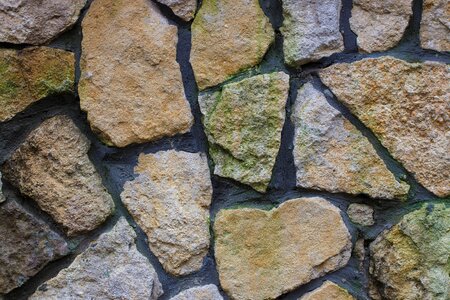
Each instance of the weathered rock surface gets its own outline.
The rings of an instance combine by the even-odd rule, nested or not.
[[[138,224],[147,235],[150,248],[157,257],[167,272],[176,275],[185,275],[198,270],[202,267],[203,259],[208,251],[210,238],[209,229],[209,208],[212,196],[212,189],[209,170],[206,156],[198,153],[179,152],[171,150],[147,155],[141,154],[138,165],[134,170],[140,175],[134,180],[126,183],[121,198],[127,208]]]
[[[412,0],[384,0],[380,1],[364,0],[353,0],[352,15],[350,19],[350,25],[352,30],[357,36],[357,40],[358,48],[364,52],[369,52],[384,51],[396,46],[401,39],[409,23],[410,18],[412,15]]]
[[[355,203],[351,203],[347,209],[347,213],[351,221],[356,224],[364,226],[370,226],[374,224],[374,216],[373,218],[374,211],[372,207],[368,205]]]
[[[244,70],[257,65],[262,59],[270,45],[274,40],[275,35],[269,20],[265,15],[260,6],[258,0],[204,0],[192,25],[192,39],[191,62],[197,83],[200,90],[216,85]]]
[[[31,104],[41,99],[50,95],[65,92],[72,92],[74,88],[75,64],[74,54],[70,52],[51,48],[41,47],[36,48],[27,48],[22,50],[0,49],[0,103],[2,107],[0,111],[0,122],[7,121]]]
[[[27,137],[25,141],[12,155],[5,163],[2,168],[3,175],[24,194],[36,201],[40,208],[52,216],[56,222],[63,226],[68,235],[75,235],[92,230],[104,222],[114,209],[114,204],[111,197],[102,184],[101,179],[87,155],[90,145],[88,139],[82,134],[68,116],[57,116],[45,121]]]
[[[23,43],[37,45],[47,43],[74,25],[78,18],[81,10],[84,6],[87,0],[16,0],[12,1],[0,1],[0,42],[19,44]]]
[[[313,291],[302,296],[299,300],[353,300],[355,299],[352,295],[348,293],[348,291],[336,284],[330,281],[325,281],[321,286]]]
[[[110,231],[101,235],[96,241],[92,242],[86,250],[78,256],[68,268],[64,269],[55,277],[40,286],[30,299],[113,299],[150,299],[155,300],[163,293],[161,284],[153,267],[146,258],[137,249],[135,244],[136,234],[123,217]]]
[[[4,202],[6,200],[4,195],[3,194],[2,189],[3,185],[2,180],[2,175],[0,171],[0,203]]]
[[[339,23],[341,7],[341,0],[283,0],[283,14],[284,20],[281,30],[284,37],[284,45],[283,45],[285,60],[288,65],[296,67],[309,62],[319,60],[319,59],[344,50],[343,38],[339,28]]]
[[[197,0],[156,0],[159,2],[171,8],[175,15],[176,15],[181,18],[185,21],[189,21],[194,17],[197,6]]]
[[[220,294],[218,290],[217,286],[213,285],[214,284],[210,284],[208,285],[191,288],[180,293],[174,297],[171,298],[171,300],[222,300],[223,298]]]
[[[340,210],[322,198],[302,198],[285,202],[277,208],[270,211],[248,208],[224,210],[220,211],[216,217],[214,229],[216,239],[215,244],[215,255],[222,288],[234,299],[273,299],[309,281],[346,265],[350,257],[352,245],[349,233],[340,215]]]
[[[374,59],[366,59],[352,63],[336,64],[321,71],[320,76],[323,82],[330,87],[333,92],[365,125],[371,129],[385,147],[389,150],[393,157],[401,162],[407,170],[414,174],[418,182],[435,194],[441,197],[450,195],[450,138],[448,134],[448,123],[450,119],[448,108],[450,101],[448,85],[449,79],[449,70],[447,65],[434,62],[410,63],[390,57],[383,57]]]
[[[230,178],[249,185],[258,191],[265,192],[271,179],[272,171],[281,143],[281,133],[285,118],[285,108],[289,87],[289,76],[281,72],[251,77],[238,82],[225,85],[221,91],[217,92],[200,94],[199,99],[200,108],[203,115],[203,121],[210,146],[209,152],[215,164],[214,174]]]
[[[423,6],[423,10],[420,29],[420,39],[422,48],[430,49],[438,51],[450,51],[450,15],[449,2],[446,0],[424,0]]]
[[[0,206],[0,235],[1,239],[0,246],[0,295],[7,293],[15,288],[20,286],[44,267],[49,262],[65,255],[69,252],[67,244],[63,238],[42,221],[36,218],[14,201],[10,200]]]
[[[88,119],[93,129],[106,144],[121,147],[134,143],[152,141],[167,136],[188,132],[193,122],[190,106],[186,99],[179,66],[176,60],[177,26],[169,25],[167,20],[152,1],[143,0],[127,1],[95,0],[92,4],[82,24],[83,32],[81,68],[82,72],[79,88],[81,108],[88,113]]]
[[[423,207],[404,216],[400,222],[389,230],[382,233],[370,246],[371,258],[371,264],[370,271],[377,284],[379,295],[384,299],[426,299],[445,300],[450,298],[450,280],[448,264],[450,257],[450,208],[443,204],[425,204]]]
[[[323,93],[316,89],[311,83],[307,83],[299,90],[292,117],[295,126],[294,147],[294,161],[296,166],[297,186],[330,191],[331,192],[344,192],[352,194],[367,194],[372,197],[388,199],[399,198],[406,198],[409,188],[408,184],[398,182],[386,166],[366,137],[337,110],[328,103]]]

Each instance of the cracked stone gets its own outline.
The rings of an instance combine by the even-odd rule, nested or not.
[[[171,298],[170,300],[223,300],[223,298],[219,292],[217,286],[216,286],[212,284],[208,284],[210,285],[201,286],[188,289]]]
[[[354,300],[356,299],[345,289],[334,283],[330,281],[325,281],[320,287],[302,296],[299,300]]]
[[[438,51],[450,51],[450,9],[448,0],[424,0],[423,5],[423,10],[420,28],[420,32],[421,48],[430,49]]]

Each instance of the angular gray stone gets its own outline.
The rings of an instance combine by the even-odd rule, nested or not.
[[[156,0],[159,2],[170,7],[174,13],[176,15],[181,18],[185,21],[190,21],[194,16],[197,6],[197,0]]]
[[[370,226],[374,224],[374,216],[373,218],[374,211],[372,207],[368,205],[355,203],[351,203],[347,209],[347,213],[351,221],[356,224],[364,226]]]
[[[194,287],[183,291],[177,295],[171,298],[170,300],[223,300],[223,298],[219,292],[217,286],[216,286],[212,284],[196,287]]]
[[[84,299],[121,299],[125,300],[144,299],[156,300],[163,293],[161,284],[153,267],[148,260],[137,250],[135,242],[136,234],[123,217],[122,217],[110,231],[103,234],[96,240],[92,242],[84,252],[77,256],[70,266],[62,270],[59,274],[42,285],[38,289],[30,298],[34,300]]]
[[[423,5],[423,10],[420,28],[420,32],[421,48],[430,49],[438,51],[450,51],[450,12],[448,0],[424,0]]]

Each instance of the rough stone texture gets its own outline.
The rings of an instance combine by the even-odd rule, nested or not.
[[[398,182],[386,166],[366,137],[337,110],[328,103],[323,93],[316,89],[311,83],[307,83],[299,90],[292,117],[295,126],[294,149],[294,161],[296,166],[297,186],[330,191],[331,192],[344,192],[352,194],[367,194],[372,197],[388,199],[397,198],[406,198],[409,188],[408,184]]]
[[[368,205],[355,203],[351,203],[347,209],[347,213],[351,221],[356,224],[364,226],[370,226],[374,224],[374,216],[373,218],[374,211],[372,207]]]
[[[24,194],[36,201],[40,208],[52,216],[56,222],[62,225],[68,235],[75,235],[89,231],[100,225],[114,211],[114,204],[111,197],[103,186],[101,179],[87,155],[90,145],[88,140],[67,116],[57,116],[45,121],[27,137],[25,141],[12,155],[5,163],[2,168],[3,175]]]
[[[2,188],[3,184],[2,183],[2,175],[0,171],[0,203],[4,202],[6,200],[4,194],[3,196]]]
[[[210,284],[208,285],[191,288],[180,293],[174,297],[171,298],[171,300],[223,300],[223,298],[220,294],[218,290],[217,286],[213,285],[214,284]]]
[[[139,175],[135,180],[126,183],[121,198],[132,216],[147,235],[150,248],[157,257],[167,272],[176,275],[185,275],[201,269],[204,258],[208,251],[210,238],[209,229],[209,207],[212,196],[212,189],[209,170],[206,156],[198,153],[179,152],[171,150],[148,155],[140,154],[139,162],[135,170]]]
[[[0,104],[2,108],[0,111],[0,122],[7,121],[31,104],[41,99],[50,95],[65,92],[72,92],[74,88],[75,64],[74,54],[70,52],[51,48],[41,47],[35,48],[27,48],[22,50],[0,49]]]
[[[366,126],[370,128],[390,152],[394,158],[400,161],[406,169],[414,174],[418,182],[435,194],[442,197],[450,194],[450,137],[448,133],[448,123],[450,119],[448,108],[450,102],[448,85],[449,79],[448,65],[433,62],[417,63],[410,63],[390,57],[382,57],[374,59],[366,59],[349,64],[345,63],[333,65],[320,72],[320,76],[323,82],[331,88],[333,92]]]
[[[431,49],[438,51],[450,51],[450,4],[448,0],[424,0],[423,6],[423,10],[420,29],[420,39],[422,48]]]
[[[222,288],[234,299],[273,299],[309,281],[346,265],[351,254],[352,245],[349,233],[340,215],[340,210],[324,199],[315,197],[290,200],[283,203],[277,208],[270,211],[248,208],[224,210],[220,211],[216,217],[214,229],[216,239],[215,244],[215,255]]]
[[[252,186],[256,191],[265,192],[271,178],[272,172],[281,142],[281,133],[285,118],[285,108],[289,87],[289,76],[281,72],[251,77],[238,82],[225,85],[221,91],[217,92],[200,94],[199,99],[200,108],[203,115],[203,121],[210,146],[209,152],[215,164],[214,174],[230,178]]]
[[[364,52],[369,52],[384,51],[396,46],[401,39],[412,15],[412,0],[383,0],[379,1],[365,0],[353,0],[352,16],[350,19],[350,25],[352,30],[357,36],[357,40],[358,48]]]
[[[156,300],[163,293],[161,284],[153,267],[149,262],[137,249],[135,244],[136,234],[123,217],[110,231],[101,235],[96,241],[92,242],[86,250],[76,258],[68,268],[64,269],[55,277],[40,286],[30,299],[54,300],[61,299],[148,299]]]
[[[0,42],[19,44],[23,43],[37,45],[47,43],[74,25],[78,18],[81,9],[85,6],[86,0],[15,0],[7,1],[0,1]]]
[[[15,288],[20,286],[44,267],[49,262],[65,255],[69,252],[66,242],[62,237],[52,230],[42,221],[36,218],[14,201],[10,200],[0,206],[0,235],[1,239],[0,246],[0,295],[5,294]]]
[[[352,295],[348,293],[348,291],[336,284],[330,281],[325,281],[320,287],[311,292],[304,295],[298,300],[356,300]]]
[[[96,0],[92,4],[82,24],[83,33],[81,67],[82,71],[79,89],[81,108],[88,113],[88,119],[93,129],[106,144],[121,147],[134,143],[152,141],[167,136],[188,132],[193,122],[190,106],[186,99],[179,66],[176,59],[177,27],[169,24],[154,3],[146,0],[126,1]]]
[[[309,62],[318,60],[323,57],[329,56],[334,53],[344,51],[343,37],[339,30],[339,23],[341,7],[341,0],[283,0],[283,14],[284,20],[281,30],[284,37],[284,54],[286,63],[291,66],[296,67]]]
[[[176,15],[185,21],[190,21],[194,17],[197,6],[197,0],[156,0],[159,2],[170,7],[174,13]]]
[[[371,258],[371,264],[370,271],[376,282],[379,294],[384,299],[422,299],[445,300],[450,299],[450,278],[449,274],[450,242],[450,208],[443,204],[424,204],[421,208],[404,216],[400,222],[389,230],[382,233],[370,246]]]
[[[261,8],[258,0],[204,0],[192,25],[192,39],[191,62],[197,83],[200,90],[219,84],[236,74],[259,63],[274,40],[275,35],[271,25]]]

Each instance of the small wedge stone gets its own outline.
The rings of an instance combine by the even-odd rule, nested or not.
[[[313,291],[306,294],[298,300],[356,300],[348,291],[336,284],[330,281],[325,281],[321,286]]]

